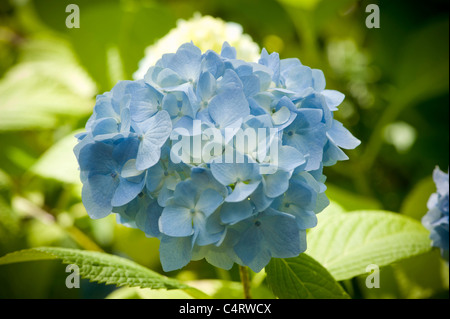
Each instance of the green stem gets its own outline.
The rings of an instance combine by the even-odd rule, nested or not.
[[[320,57],[321,53],[318,47],[317,37],[316,30],[314,24],[314,11],[304,9],[294,6],[285,4],[284,7],[287,13],[290,17],[294,25],[297,34],[300,40],[300,44],[302,49],[302,55],[300,59],[303,63],[305,62],[310,65],[316,68],[322,68],[322,58]]]
[[[248,268],[245,266],[239,266],[239,269],[241,281],[243,285],[244,298],[247,299],[251,299],[250,288],[250,281]]]

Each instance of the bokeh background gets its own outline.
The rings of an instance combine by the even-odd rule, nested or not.
[[[19,249],[41,246],[57,246],[105,251],[132,259],[162,273],[158,255],[158,241],[147,237],[140,231],[117,225],[113,216],[100,220],[90,220],[82,206],[76,161],[71,150],[76,142],[73,135],[82,128],[92,112],[96,95],[110,90],[118,80],[132,79],[148,46],[154,44],[176,26],[179,19],[190,20],[195,14],[208,15],[241,25],[243,31],[261,48],[280,53],[281,58],[297,57],[306,65],[324,70],[328,88],[342,91],[347,97],[335,115],[362,143],[356,150],[348,151],[350,160],[325,169],[329,199],[347,210],[382,209],[408,215],[419,220],[427,212],[426,201],[435,190],[431,175],[435,165],[448,172],[449,153],[449,5],[447,0],[410,1],[404,0],[167,0],[97,0],[0,0],[0,256]],[[342,283],[354,298],[448,298],[448,268],[440,259],[437,250],[382,268],[380,289],[365,289],[358,278]],[[64,284],[67,274],[60,262],[47,261],[0,266],[0,298],[102,298],[111,294],[121,297],[142,297],[142,293],[118,291],[114,287],[82,281],[80,289],[67,289]],[[167,274],[186,280],[213,278],[238,280],[237,268],[227,272],[215,269],[202,261],[190,263],[184,270]],[[381,29],[368,29],[365,24],[367,4],[379,4]],[[80,28],[66,28],[66,5],[76,3],[80,9]],[[239,296],[239,288],[220,287],[225,298]],[[256,297],[271,297],[270,291],[262,286]],[[150,298],[153,294],[147,291],[145,297]]]

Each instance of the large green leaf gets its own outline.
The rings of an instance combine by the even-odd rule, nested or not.
[[[32,172],[46,178],[50,178],[67,183],[71,183],[75,184],[80,183],[78,164],[75,156],[73,152],[73,148],[77,143],[77,139],[75,138],[75,134],[81,131],[75,131],[60,140],[45,152],[31,168]]]
[[[366,273],[366,267],[371,264],[375,264],[381,267],[403,259],[424,253],[431,249],[431,244],[429,238],[429,233],[420,222],[399,214],[383,211],[356,211],[346,213],[330,214],[319,219],[319,225],[308,233],[308,246],[307,253],[323,265],[333,276],[337,281],[348,279]]]
[[[40,113],[35,111],[25,112],[22,110],[2,110],[2,115],[0,118],[0,131],[36,130],[52,128],[56,126],[57,121],[55,117],[51,114],[45,113]]]
[[[266,267],[267,276],[267,280],[275,295],[280,298],[291,299],[345,299],[350,297],[347,294],[326,269],[321,266],[317,261],[305,254],[300,254],[299,257],[284,259],[273,258]]]
[[[19,251],[8,254],[0,258],[0,265],[30,261],[58,259],[67,264],[76,264],[79,268],[81,278],[89,279],[96,282],[121,286],[148,288],[158,289],[162,288],[169,289],[183,289],[192,295],[205,297],[206,295],[191,287],[176,280],[161,275],[130,260],[113,255],[99,252],[53,247],[38,247]]]
[[[50,37],[31,39],[21,47],[19,62],[10,69],[0,81],[0,110],[2,114],[0,118],[0,131],[34,129],[44,129],[56,127],[59,119],[65,120],[75,117],[87,116],[91,111],[94,103],[93,98],[96,92],[96,86],[78,62],[71,49],[70,45],[62,39]]]

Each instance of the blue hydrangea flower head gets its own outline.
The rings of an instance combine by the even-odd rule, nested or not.
[[[342,149],[353,149],[360,143],[333,115],[344,98],[342,93],[327,89],[323,72],[305,66],[297,59],[280,59],[277,53],[270,54],[263,48],[259,62],[248,62],[237,59],[237,50],[225,42],[220,54],[210,50],[203,52],[192,43],[185,43],[174,53],[164,55],[154,66],[150,67],[142,80],[118,82],[111,91],[97,96],[92,116],[86,124],[86,131],[76,136],[80,140],[74,150],[80,167],[80,178],[83,184],[82,201],[91,218],[101,218],[113,213],[119,223],[142,230],[148,236],[160,239],[159,253],[163,269],[169,271],[182,268],[192,260],[204,259],[214,266],[229,269],[236,263],[258,272],[273,258],[295,257],[306,250],[306,230],[317,225],[316,215],[327,206],[324,167],[349,158]]]
[[[432,246],[440,248],[442,257],[448,262],[449,260],[449,175],[443,172],[438,167],[437,166],[433,172],[433,179],[437,188],[437,192],[432,194],[429,199],[427,204],[428,210],[427,214],[422,219],[422,223],[430,232],[430,238],[432,241]]]

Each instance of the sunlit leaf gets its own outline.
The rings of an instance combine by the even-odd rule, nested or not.
[[[10,69],[0,81],[0,111],[2,115],[0,119],[0,131],[51,128],[57,124],[59,118],[63,116],[85,116],[91,112],[93,104],[93,97],[96,91],[96,86],[79,64],[71,51],[69,44],[61,39],[49,38],[31,39],[22,49],[20,62]]]
[[[192,299],[194,298],[182,290],[176,289],[170,290],[142,288],[134,287],[123,287],[114,291],[105,298],[108,299]]]
[[[80,183],[78,165],[76,158],[73,152],[73,149],[77,142],[75,135],[78,131],[76,131],[68,135],[60,140],[44,153],[30,169],[34,173],[46,178],[51,178],[62,182],[75,184]]]
[[[190,286],[194,287],[206,293],[211,296],[215,299],[240,299],[244,298],[243,290],[243,286],[241,282],[225,280],[211,279],[203,279],[201,280],[196,280],[188,282]],[[251,287],[250,294],[252,298],[259,299],[271,299],[275,297],[271,292],[266,285],[255,285],[252,281]]]
[[[383,211],[357,211],[339,214],[332,214],[320,220],[318,226],[310,230],[308,234],[308,247],[306,252],[324,266],[333,276],[337,281],[348,279],[366,273],[366,267],[371,264],[375,264],[380,267],[400,260],[427,252],[431,249],[431,243],[429,239],[429,233],[420,222],[399,214]]]

